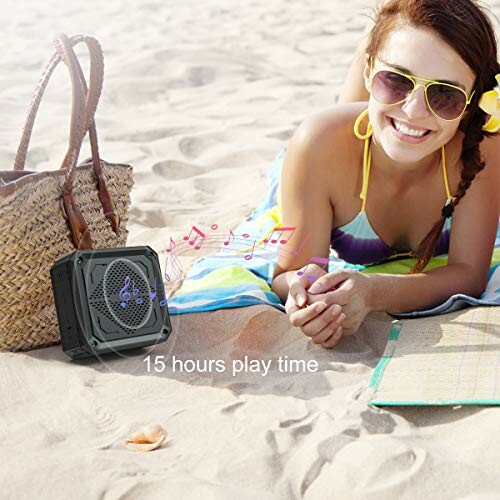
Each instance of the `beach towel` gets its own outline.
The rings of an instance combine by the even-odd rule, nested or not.
[[[281,199],[279,187],[283,159],[286,151],[286,146],[277,155],[268,174],[268,190],[264,201],[222,241],[217,252],[197,259],[188,270],[182,284],[168,300],[169,314],[179,314],[262,304],[267,304],[284,312],[285,309],[279,298],[271,289],[273,271],[279,252],[284,250],[293,228],[281,228]],[[486,289],[479,299],[459,293],[450,297],[445,302],[429,309],[393,314],[397,318],[437,315],[476,305],[500,305],[500,225],[499,225]],[[364,273],[380,273],[405,274],[414,266],[415,258],[400,258],[367,265],[353,264],[341,259],[331,249],[328,261],[324,263],[329,272],[338,269],[354,269]],[[172,279],[171,269],[178,272],[180,267],[174,251],[168,254],[165,273],[168,280]],[[431,258],[425,270],[446,265],[448,254],[442,254]],[[186,239],[185,245],[194,244],[190,234]],[[199,229],[193,226],[192,232],[202,233]],[[177,252],[183,251],[178,245]]]

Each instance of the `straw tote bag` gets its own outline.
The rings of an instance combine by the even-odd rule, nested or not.
[[[126,228],[130,194],[133,184],[131,165],[105,162],[99,156],[94,117],[101,91],[103,78],[103,58],[100,46],[96,39],[85,35],[78,35],[70,38],[61,33],[55,41],[56,51],[44,71],[32,99],[12,171],[0,171],[0,350],[15,351],[47,346],[59,342],[57,319],[51,287],[50,269],[56,260],[77,249],[125,246],[128,232]],[[30,172],[23,170],[35,116],[45,88],[54,69],[61,60],[68,67],[72,88],[72,108],[68,150],[59,170],[41,172]],[[86,43],[90,54],[89,88],[72,47],[79,42]],[[77,165],[77,161],[83,140],[88,131],[93,157]]]

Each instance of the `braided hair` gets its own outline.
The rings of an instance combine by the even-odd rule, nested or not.
[[[496,134],[482,130],[487,115],[478,105],[479,99],[485,91],[490,90],[496,85],[495,75],[500,73],[497,51],[497,43],[494,30],[485,8],[476,0],[390,0],[383,3],[376,12],[373,28],[370,33],[366,52],[373,57],[380,51],[390,32],[404,23],[413,27],[430,29],[451,46],[472,70],[476,77],[473,88],[475,92],[467,110],[460,123],[459,128],[464,134],[460,159],[461,165],[461,179],[457,191],[450,202],[443,207],[439,218],[412,254],[418,260],[408,274],[420,273],[433,255],[447,217],[450,217],[454,209],[465,195],[477,174],[485,167],[485,163],[481,158],[479,146],[485,137]]]

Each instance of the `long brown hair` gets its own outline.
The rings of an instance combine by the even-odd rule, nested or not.
[[[455,207],[463,197],[477,174],[484,168],[485,164],[480,155],[479,145],[485,136],[495,135],[482,129],[487,115],[477,104],[484,91],[491,90],[496,84],[495,74],[500,73],[500,65],[497,58],[497,43],[494,30],[484,8],[475,0],[390,0],[383,3],[375,13],[374,26],[370,33],[366,52],[371,56],[375,56],[382,48],[390,32],[403,24],[418,28],[426,28],[432,30],[453,48],[477,76],[473,87],[476,91],[458,128],[464,133],[460,160],[462,165],[461,180],[451,205]],[[420,273],[434,254],[446,217],[442,215],[412,254],[418,260],[408,274]]]

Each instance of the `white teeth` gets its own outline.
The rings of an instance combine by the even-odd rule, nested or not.
[[[397,120],[393,119],[393,122],[397,130],[407,135],[415,136],[416,137],[420,137],[424,135],[427,131],[423,130],[416,130],[410,129],[404,125],[398,122]]]

